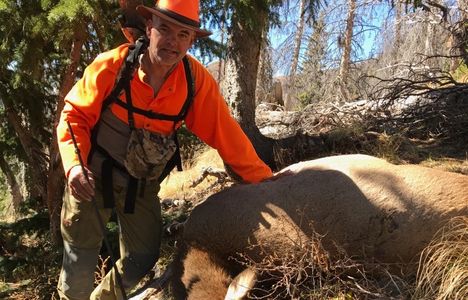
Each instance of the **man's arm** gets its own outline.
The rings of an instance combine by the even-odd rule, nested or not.
[[[88,179],[83,169],[88,167],[86,165],[91,146],[91,130],[97,122],[100,116],[103,99],[109,94],[115,80],[116,72],[115,61],[118,61],[120,51],[113,51],[98,56],[94,62],[87,67],[82,78],[77,82],[65,98],[65,104],[61,114],[57,129],[57,135],[58,143],[64,169],[70,189],[71,194],[76,198],[80,200],[90,200],[94,195],[94,179],[91,172],[87,169]],[[84,166],[81,166],[76,151],[68,125],[68,121],[73,132],[79,152],[83,159]]]
[[[246,182],[259,182],[272,176],[272,171],[258,156],[252,144],[239,125],[231,115],[224,99],[221,94],[217,83],[211,75],[199,62],[192,60],[192,69],[196,88],[194,102],[190,109],[186,119],[186,123],[189,129],[201,139],[213,148],[217,149],[221,157],[233,170],[237,174]]]

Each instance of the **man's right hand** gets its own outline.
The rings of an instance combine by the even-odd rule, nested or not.
[[[68,179],[68,185],[70,189],[71,195],[80,201],[90,201],[94,196],[94,191],[95,185],[93,176],[91,172],[87,169],[86,170],[88,175],[89,181],[86,177],[81,166],[77,165],[70,169]]]

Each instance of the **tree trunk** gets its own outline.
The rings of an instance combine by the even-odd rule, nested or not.
[[[273,87],[273,73],[271,61],[272,60],[269,49],[268,36],[268,28],[264,28],[262,35],[262,42],[260,54],[258,71],[255,95],[256,99],[256,106],[261,103],[269,103],[273,102],[273,95],[272,91]]]
[[[289,72],[289,76],[288,83],[289,91],[287,99],[285,99],[285,110],[292,110],[297,109],[298,103],[296,96],[295,85],[295,76],[298,68],[300,52],[302,44],[302,39],[304,30],[305,18],[304,19],[306,4],[306,0],[301,0],[300,3],[299,12],[300,12],[298,21],[297,22],[297,28],[294,41],[294,47],[293,52],[292,63]]]
[[[458,0],[458,8],[460,20],[451,28],[450,44],[449,45],[451,54],[457,57],[452,58],[451,65],[451,72],[455,72],[455,71],[459,66],[462,61],[468,66],[468,31],[467,27],[468,21],[468,0]]]
[[[460,19],[463,20],[468,21],[468,1],[466,0],[458,0],[458,7],[460,14]]]
[[[289,73],[292,82],[297,70],[299,60],[299,56],[302,43],[302,38],[304,29],[305,19],[304,14],[305,16],[305,0],[301,0],[300,3],[300,7],[299,9],[300,13],[297,25],[297,30],[295,35],[294,48],[293,54],[292,63]]]
[[[5,174],[12,198],[12,202],[15,212],[17,212],[20,205],[24,200],[24,198],[21,192],[20,186],[19,186],[15,176],[4,156],[0,156],[0,168],[4,174]]]
[[[64,99],[69,90],[71,89],[75,81],[77,69],[80,59],[82,47],[86,40],[87,36],[84,24],[78,24],[76,27],[70,55],[70,63],[66,69],[61,87],[59,93],[51,143],[49,149],[50,157],[50,161],[47,180],[47,203],[50,219],[50,228],[52,236],[55,242],[60,242],[60,217],[61,203],[63,194],[64,182],[64,174],[59,155],[56,133],[56,127],[60,118],[61,112],[64,106]]]
[[[262,30],[267,19],[267,12],[258,9],[257,14],[257,21],[262,25],[251,29],[246,19],[234,14],[231,21],[230,36],[228,43],[228,47],[226,61],[226,72],[222,86],[224,94],[233,114],[248,137],[249,137],[261,159],[270,166],[274,168],[273,147],[273,141],[263,136],[255,125],[255,94],[262,35]]]
[[[340,79],[340,85],[342,96],[347,100],[349,100],[348,92],[347,87],[349,73],[351,52],[353,33],[356,5],[356,0],[348,0],[348,11],[346,25],[343,47],[343,53],[341,59],[339,75]]]
[[[424,50],[424,55],[427,57],[431,55],[433,51],[432,48],[432,40],[434,33],[434,27],[431,23],[431,21],[430,19],[426,19],[427,23],[425,25],[425,31]],[[430,60],[429,62],[426,63],[430,63]]]
[[[46,164],[43,151],[40,144],[33,138],[32,134],[28,129],[24,127],[21,117],[10,102],[9,100],[4,99],[4,103],[8,121],[14,129],[22,147],[25,152],[28,168],[32,177],[31,194],[32,197],[41,199],[43,202],[46,198],[46,179],[44,175],[45,174]]]
[[[225,46],[225,36],[227,24],[226,23],[226,9],[223,9],[222,13],[223,15],[220,26],[221,35],[220,40],[220,44],[224,46]],[[223,54],[220,58],[220,61],[218,66],[217,81],[219,83],[221,82],[224,76],[225,72],[225,58]]]
[[[394,39],[394,43],[393,47],[392,52],[393,63],[395,64],[399,59],[399,54],[402,38],[401,34],[402,30],[402,19],[403,7],[403,3],[399,1],[395,1],[395,12]]]

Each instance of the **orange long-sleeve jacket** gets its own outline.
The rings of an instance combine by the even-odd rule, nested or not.
[[[272,171],[257,155],[251,143],[238,124],[232,117],[215,81],[205,67],[193,57],[189,56],[195,85],[195,94],[193,102],[185,119],[186,127],[206,143],[217,150],[224,161],[239,175],[247,182],[257,182],[272,176]],[[99,55],[86,69],[83,76],[74,86],[65,98],[65,105],[57,128],[58,144],[66,175],[71,168],[79,163],[66,122],[70,121],[82,158],[86,163],[91,147],[91,131],[100,118],[102,104],[113,88],[117,74],[128,50],[128,45],[124,44],[114,49]],[[179,62],[155,96],[152,87],[143,81],[143,72],[139,69],[131,82],[132,102],[133,106],[146,110],[169,115],[177,115],[186,99],[187,87],[183,63]],[[151,131],[167,135],[173,131],[173,122],[148,118],[139,114],[134,114],[136,128],[144,128]],[[120,119],[128,124],[126,109],[113,103],[110,107],[112,112]]]

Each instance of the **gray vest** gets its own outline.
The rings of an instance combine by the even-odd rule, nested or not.
[[[97,129],[96,133],[96,140],[99,145],[107,151],[110,156],[123,166],[126,155],[127,146],[131,130],[127,124],[119,119],[112,113],[110,108],[106,108],[102,113],[100,118],[95,128]],[[99,151],[94,151],[90,161],[88,163],[90,169],[96,177],[100,179],[102,177],[101,170],[102,163],[106,157],[104,154]],[[129,176],[128,173],[122,171],[117,168],[113,168],[113,174],[114,184],[124,188],[127,184]]]

